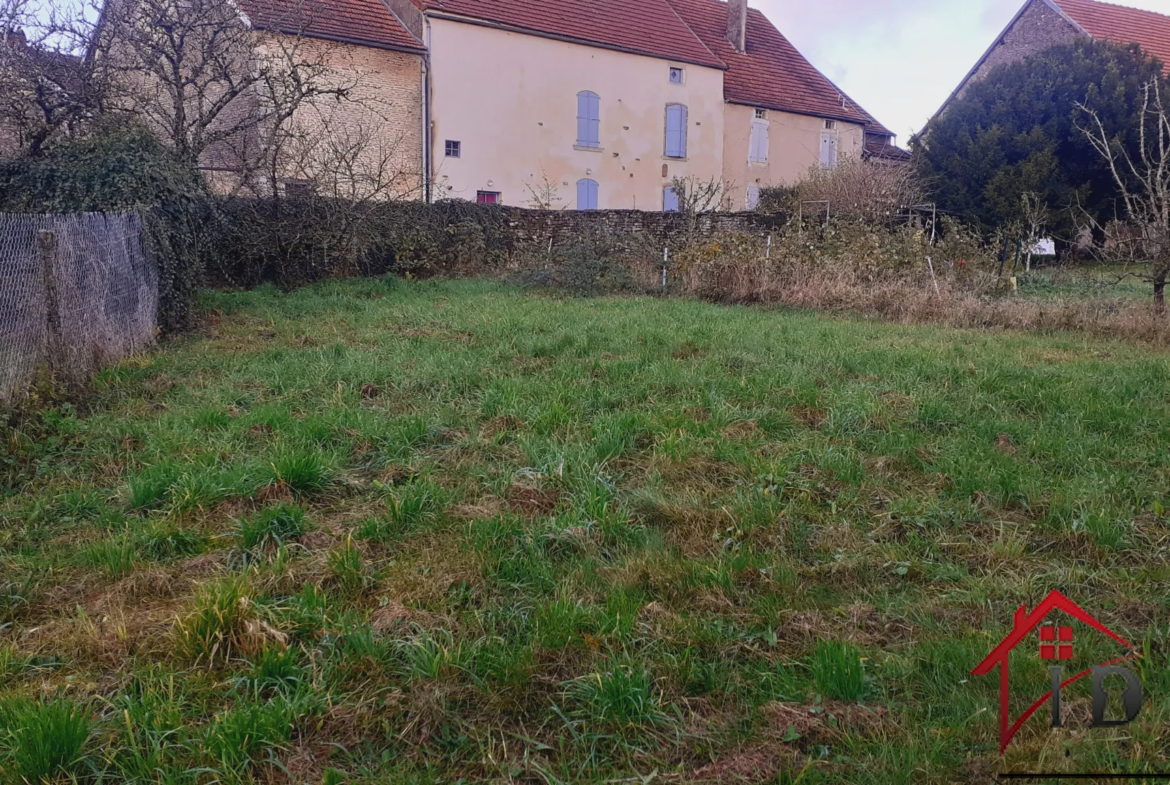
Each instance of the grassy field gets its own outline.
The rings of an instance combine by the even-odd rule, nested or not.
[[[430,283],[364,280],[298,290],[207,295],[204,330],[102,374],[84,404],[56,406],[6,432],[8,492],[0,503],[0,781],[391,783],[985,782],[998,770],[1170,769],[1170,565],[1170,357],[1137,347],[1070,337],[906,327],[678,300],[554,299],[482,282]],[[1014,609],[1060,588],[1121,634],[1142,643],[1146,708],[1132,726],[1086,732],[1087,687],[1066,690],[1067,730],[1052,732],[1038,715],[999,760],[996,679],[968,673],[1009,630]],[[1048,672],[1029,639],[1012,662],[1019,710],[1048,689]],[[1078,626],[1076,666],[1117,656]]]
[[[1126,300],[1153,301],[1153,284],[1141,278],[1151,274],[1147,267],[1135,265],[1131,267],[1096,265],[1063,267],[1054,265],[1037,269],[1030,272],[1018,271],[1019,291],[1021,295],[1030,299],[1043,300],[1063,299],[1070,300],[1088,300],[1100,298]]]

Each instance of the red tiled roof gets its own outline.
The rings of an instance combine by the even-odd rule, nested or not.
[[[682,21],[666,0],[503,0],[414,0],[415,4],[425,10],[490,22],[521,30],[555,36],[630,52],[722,69],[726,66]]]
[[[1139,43],[1144,51],[1157,57],[1167,68],[1167,74],[1170,75],[1170,16],[1158,13],[1090,0],[1053,0],[1065,14],[1095,39],[1107,40],[1122,44]]]
[[[889,142],[886,138],[867,134],[862,154],[867,157],[893,161],[909,161],[912,157],[911,153]]]
[[[724,78],[725,99],[731,102],[864,124],[870,132],[893,135],[813,66],[776,28],[760,10],[749,9],[747,24],[747,53],[739,53],[726,38],[727,3],[720,0],[670,0],[677,11],[708,48],[727,64],[729,69]]]
[[[381,0],[308,0],[307,4],[292,0],[239,0],[239,6],[256,28],[289,32],[299,31],[308,36],[369,46],[422,53],[425,49],[402,25]]]

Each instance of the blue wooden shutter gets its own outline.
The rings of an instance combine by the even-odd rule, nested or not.
[[[599,108],[600,100],[598,95],[589,91],[583,91],[578,94],[577,135],[577,146],[600,147],[599,127],[600,123],[600,113]]]
[[[687,153],[687,107],[679,104],[672,104],[667,106],[666,123],[666,145],[665,156],[675,158],[685,158]]]
[[[577,210],[594,210],[598,209],[598,183],[591,179],[582,179],[577,182]]]
[[[678,194],[672,186],[668,186],[664,188],[663,205],[664,212],[676,212],[680,210]]]

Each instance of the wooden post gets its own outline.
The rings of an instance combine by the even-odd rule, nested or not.
[[[46,325],[45,348],[45,361],[49,368],[55,372],[63,370],[61,323],[61,316],[57,280],[56,264],[58,243],[56,233],[51,231],[37,231],[37,246],[43,281]]]

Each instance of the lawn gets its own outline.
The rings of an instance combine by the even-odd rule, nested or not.
[[[0,504],[0,781],[67,776],[85,782],[501,783],[704,782],[837,783],[978,782],[1003,769],[1150,771],[1170,768],[1170,647],[1170,519],[1170,357],[1147,349],[1077,337],[897,326],[799,313],[646,298],[557,299],[483,282],[406,282],[388,279],[205,296],[203,330],[100,374],[90,395],[26,419],[6,433],[8,490]],[[1044,708],[999,759],[996,678],[968,674],[1010,629],[1013,611],[1059,589],[1146,651],[1139,663],[1147,704],[1132,726],[1086,732],[1087,684],[1065,690],[1066,730],[1049,731]],[[1048,689],[1049,675],[1030,638],[1013,658],[1014,714]],[[1078,625],[1075,666],[1112,659],[1113,649]]]

